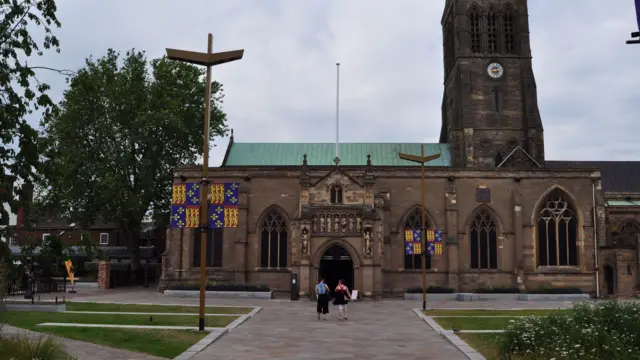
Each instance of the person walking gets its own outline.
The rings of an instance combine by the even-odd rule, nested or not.
[[[321,315],[324,320],[327,320],[327,315],[329,312],[328,307],[329,309],[329,286],[325,283],[323,278],[320,278],[320,280],[316,287],[317,307],[317,320],[321,319]]]
[[[335,290],[334,301],[334,305],[338,306],[338,320],[343,320],[341,319],[348,320],[348,315],[346,311],[346,305],[351,297],[349,290],[344,284],[344,280],[339,280],[338,284]]]

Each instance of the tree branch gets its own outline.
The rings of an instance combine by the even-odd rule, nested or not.
[[[69,69],[58,69],[42,66],[29,66],[26,68],[28,68],[32,70],[41,69],[57,72],[62,75],[67,76],[73,76],[78,74],[74,71]]]

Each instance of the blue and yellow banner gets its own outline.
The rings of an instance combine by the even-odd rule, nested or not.
[[[421,242],[421,229],[405,229],[405,255],[416,255],[422,253]]]
[[[232,227],[238,227],[238,211],[239,183],[216,183],[211,185],[210,198],[207,215],[209,220],[209,227],[215,228]],[[186,183],[184,184],[174,184],[172,194],[171,217],[171,228],[195,228],[199,226],[200,220],[200,183]]]
[[[426,253],[430,255],[439,255],[443,253],[443,232],[439,229],[427,229],[425,233],[426,239]],[[421,229],[405,229],[405,255],[417,255],[422,254],[421,241]]]

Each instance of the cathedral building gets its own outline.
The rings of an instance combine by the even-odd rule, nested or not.
[[[208,238],[207,269],[210,281],[267,285],[277,293],[290,293],[292,276],[296,276],[299,294],[308,296],[321,275],[331,284],[342,278],[366,298],[398,297],[408,288],[421,286],[422,256],[407,251],[406,230],[433,229],[442,233],[441,251],[426,257],[428,285],[470,292],[480,288],[520,288],[528,291],[547,287],[578,288],[593,295],[635,297],[640,279],[638,238],[640,233],[640,162],[586,161],[550,161],[545,158],[542,120],[538,109],[536,81],[532,68],[527,0],[447,0],[441,23],[443,28],[444,78],[440,143],[340,143],[337,159],[334,143],[241,143],[231,136],[222,165],[208,170],[213,184],[237,184],[237,227],[212,228]],[[195,282],[199,278],[200,242],[197,226],[168,229],[160,288],[179,282]],[[420,164],[399,158],[399,153],[420,155],[423,146],[425,155],[440,154],[438,159],[426,163],[424,175],[426,215],[422,224]],[[199,182],[202,176],[200,166],[176,169],[174,186]]]

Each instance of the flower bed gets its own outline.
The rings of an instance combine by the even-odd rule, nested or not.
[[[599,360],[603,359],[628,360],[640,358],[640,303],[620,303],[611,301],[598,303],[581,303],[576,305],[566,313],[552,315],[544,317],[529,317],[512,320],[510,324],[502,335],[498,337],[498,343],[500,358],[505,359],[547,360],[552,359]]]

